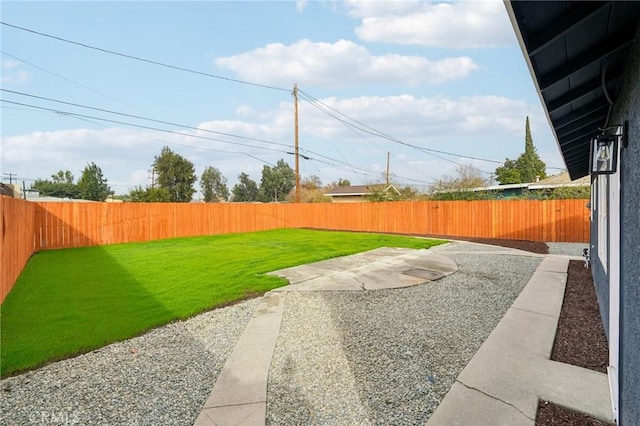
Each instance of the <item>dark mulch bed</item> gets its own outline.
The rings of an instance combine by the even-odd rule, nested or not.
[[[481,238],[441,236],[435,235],[426,235],[430,238],[445,239],[451,239],[494,245],[511,248],[527,251],[540,254],[548,254],[548,247],[544,242],[540,242],[520,240],[496,239]]]
[[[565,408],[546,401],[539,401],[535,424],[537,426],[559,425],[574,426],[614,426],[609,423],[602,422],[589,416],[566,409]]]
[[[551,357],[552,360],[586,368],[606,374],[609,359],[608,346],[602,322],[590,268],[584,267],[584,261],[570,261],[565,296],[561,312]]]

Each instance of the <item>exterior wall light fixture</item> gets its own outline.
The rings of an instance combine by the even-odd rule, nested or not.
[[[610,129],[615,129],[615,134],[610,134],[604,133],[595,137],[591,140],[590,159],[590,174],[613,174],[617,172],[618,154],[618,144],[623,141],[624,133],[624,126],[611,126]]]

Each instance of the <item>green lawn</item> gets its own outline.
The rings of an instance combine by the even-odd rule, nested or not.
[[[30,260],[1,307],[1,376],[38,366],[50,361],[89,351],[112,342],[126,339],[176,319],[186,318],[209,309],[285,285],[285,280],[264,274],[270,271],[387,246],[394,247],[427,248],[443,242],[391,235],[283,229],[273,231],[163,240],[159,241],[45,251],[35,254]]]

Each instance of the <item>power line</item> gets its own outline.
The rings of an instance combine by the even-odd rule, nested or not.
[[[129,107],[136,108],[118,99],[101,92],[92,88],[77,82],[73,80],[63,76],[20,58],[6,52],[2,50],[0,50],[2,54],[17,60],[49,74],[90,91],[99,95],[107,98]]]
[[[404,142],[378,131],[367,125],[359,122],[336,110],[339,114],[343,115],[353,121],[360,124],[359,126],[349,122],[327,111],[315,103],[318,102],[324,105],[321,101],[312,101],[310,98],[316,99],[312,97],[307,98],[305,93],[303,97],[311,103],[311,104],[322,112],[339,121],[353,130],[357,129],[365,133],[366,133],[389,140],[389,141],[398,143],[412,148],[421,151],[439,159],[461,166],[463,166],[462,164],[457,162],[433,153],[438,151],[421,147]],[[480,170],[484,173],[489,174],[488,172]],[[326,106],[329,108],[334,109],[333,108]]]
[[[150,130],[196,138],[243,146],[272,151],[286,153],[286,151],[276,149],[230,141],[214,138],[179,132],[145,125],[131,123],[110,119],[65,111],[34,105],[1,99],[0,102],[29,107],[32,108],[52,112],[61,115],[86,118],[118,124]],[[283,144],[279,145],[288,146]]]
[[[79,107],[96,111],[147,121],[179,127],[194,130],[226,136],[248,140],[276,145],[286,147],[290,147],[290,145],[267,140],[238,135],[201,128],[167,121],[161,120],[125,113],[84,105],[41,96],[0,88],[1,91],[27,97],[44,100],[71,106]]]
[[[358,128],[363,131],[370,134],[381,137],[390,141],[404,145],[432,155],[442,160],[451,162],[458,165],[463,165],[454,161],[432,154],[436,153],[475,160],[500,164],[504,164],[503,161],[496,160],[454,153],[446,151],[427,148],[422,147],[405,142],[382,132],[343,113],[319,100],[306,92],[299,90],[303,97],[322,112],[341,122],[350,127]],[[317,103],[327,108],[361,126],[363,128],[351,124],[318,106]],[[564,170],[563,168],[548,166],[546,167],[550,169]],[[491,172],[481,171],[490,174]]]
[[[290,92],[290,89],[284,88],[241,80],[208,73],[178,66],[160,62],[136,56],[114,51],[107,49],[71,40],[57,36],[37,31],[27,28],[0,21],[0,24],[16,29],[63,42],[98,51],[105,53],[139,61],[163,67],[190,73],[237,83],[274,90]]]
[[[208,148],[203,147],[189,144],[184,144],[176,142],[172,142],[156,138],[152,138],[138,133],[133,133],[137,136],[141,138],[163,143],[169,145],[181,146],[189,148],[194,149],[202,150],[210,152],[217,152],[229,154],[241,154],[251,156],[250,154],[242,151],[234,151],[218,149]],[[69,116],[75,119],[93,124],[100,127],[107,128],[105,124],[100,123],[84,118],[76,116],[70,115]]]
[[[60,115],[72,117],[78,119],[101,121],[150,130],[183,136],[243,146],[269,151],[283,153],[288,153],[284,150],[229,141],[221,139],[197,135],[149,126],[94,116],[55,109],[3,99],[0,99],[1,102],[16,105],[27,107],[34,109],[46,111]],[[313,151],[304,149],[304,151],[326,159],[329,161],[309,157],[309,159],[324,163],[333,167],[354,172],[355,169],[371,175],[375,175],[375,173],[361,167],[353,166],[349,168],[339,165],[340,161]],[[184,144],[172,143],[176,145],[182,145],[190,148],[211,151],[221,151],[213,149]],[[239,152],[235,152],[237,153],[256,158],[246,153]],[[405,178],[404,179],[417,181],[416,179]],[[259,160],[264,163],[271,164],[263,160]],[[291,145],[278,144],[287,147]]]
[[[494,163],[501,164],[504,162],[495,160],[471,156],[417,146],[400,140],[363,123],[347,115],[328,105],[309,94],[301,90],[300,92],[305,95],[306,99],[324,113],[344,123],[349,126],[354,126],[367,133],[384,138],[390,141],[404,145],[424,152],[431,153],[435,152],[441,154],[449,155],[461,158],[465,158]],[[317,106],[316,104],[319,104],[327,108],[348,119],[362,127],[355,126]],[[446,161],[451,161],[449,160],[443,159]],[[436,157],[442,159],[442,157]]]
[[[363,134],[354,126],[349,125],[349,123],[339,120],[343,125],[363,139],[369,143],[373,145],[378,149],[383,150],[378,144],[368,138]],[[428,176],[418,169],[414,168],[407,163],[402,160],[394,154],[394,158],[401,162],[407,168],[417,174],[427,178],[434,182],[436,181],[432,176]],[[338,154],[346,161],[346,160],[342,154],[332,142],[332,145]],[[311,101],[310,103],[315,106]]]

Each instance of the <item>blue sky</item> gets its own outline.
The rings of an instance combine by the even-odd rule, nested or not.
[[[301,92],[299,107],[300,152],[311,159],[300,161],[301,176],[318,175],[325,184],[341,178],[359,184],[381,181],[388,151],[391,155],[391,171],[398,182],[424,188],[445,176],[455,176],[458,165],[472,164],[489,175],[500,164],[424,151],[428,149],[493,160],[515,158],[523,151],[525,116],[530,116],[534,144],[548,167],[564,167],[502,1],[440,3],[410,0],[389,2],[355,1],[201,2],[2,2],[2,22],[116,52],[217,76],[273,87],[267,88],[171,69],[75,45],[5,25],[1,26],[2,68],[2,135],[0,165],[1,173],[14,173],[28,185],[36,178],[48,178],[59,170],[70,170],[77,178],[87,163],[96,162],[117,194],[127,193],[133,186],[150,184],[150,165],[165,145],[194,163],[199,176],[207,165],[219,168],[232,188],[243,171],[259,182],[262,168],[283,158],[293,166],[294,114],[292,90],[297,82]],[[185,125],[202,130],[180,128],[30,97],[26,94]],[[173,134],[103,121],[108,119],[179,132]],[[356,120],[359,129],[335,119]],[[34,106],[52,109],[59,112],[37,110]],[[83,114],[92,118],[73,116],[67,113]],[[388,138],[370,134],[383,132]]]

